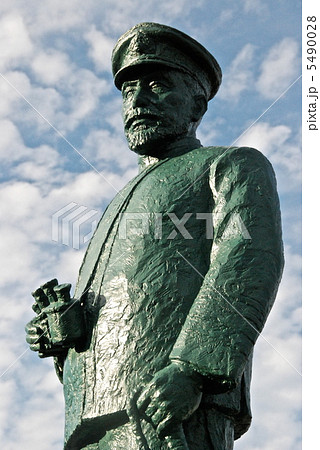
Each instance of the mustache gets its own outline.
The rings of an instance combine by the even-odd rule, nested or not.
[[[160,121],[165,118],[165,116],[157,111],[152,110],[154,109],[146,108],[136,108],[138,109],[131,110],[127,113],[124,116],[124,125],[125,129],[129,129],[133,123],[137,120],[143,119],[147,119],[151,120]]]

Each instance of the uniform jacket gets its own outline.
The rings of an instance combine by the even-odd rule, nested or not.
[[[81,268],[75,296],[82,300],[87,322],[87,338],[79,347],[70,350],[65,361],[63,379],[66,404],[66,448],[76,448],[100,438],[96,433],[127,422],[126,409],[130,398],[151,379],[154,373],[175,360],[182,360],[204,376],[205,384],[201,407],[216,408],[235,417],[235,438],[239,437],[249,426],[251,418],[249,392],[253,346],[264,325],[275,298],[283,267],[280,214],[274,173],[269,161],[259,152],[253,148],[200,147],[199,141],[191,140],[177,148],[173,154],[146,167],[112,201],[104,214],[90,243]],[[213,388],[217,383],[228,387],[225,394],[214,395]]]

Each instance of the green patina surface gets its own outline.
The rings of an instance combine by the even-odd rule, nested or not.
[[[248,429],[251,419],[249,390],[253,346],[264,325],[275,298],[283,267],[280,213],[274,173],[268,160],[255,149],[244,147],[202,147],[195,134],[209,101],[215,94],[221,81],[221,72],[217,62],[200,44],[177,30],[157,24],[140,24],[121,37],[113,51],[113,68],[116,86],[122,91],[124,130],[131,150],[139,154],[140,173],[120,191],[107,208],[88,247],[80,272],[74,299],[69,296],[70,285],[59,285],[54,279],[34,292],[36,318],[27,325],[28,343],[41,357],[54,356],[57,371],[63,384],[66,404],[65,448],[110,449],[124,448],[177,449],[210,449],[215,441],[221,449],[232,449],[233,441]]]

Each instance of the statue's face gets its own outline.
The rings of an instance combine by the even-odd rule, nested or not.
[[[166,146],[180,137],[186,136],[190,133],[194,106],[194,97],[185,83],[183,74],[174,70],[166,69],[159,69],[148,73],[148,68],[146,67],[133,75],[122,86],[124,131],[130,148],[138,154],[145,155],[159,156],[159,153],[166,150]]]

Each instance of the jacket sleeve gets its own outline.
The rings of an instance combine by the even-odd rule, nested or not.
[[[203,282],[170,355],[170,360],[179,360],[188,364],[199,373],[213,380],[218,393],[233,389],[239,381],[257,338],[262,329],[275,298],[283,267],[283,253],[279,204],[274,173],[270,164],[262,154],[253,148],[229,148],[211,165],[210,185],[214,201],[213,217],[214,233],[210,266],[207,274],[202,274]]]

